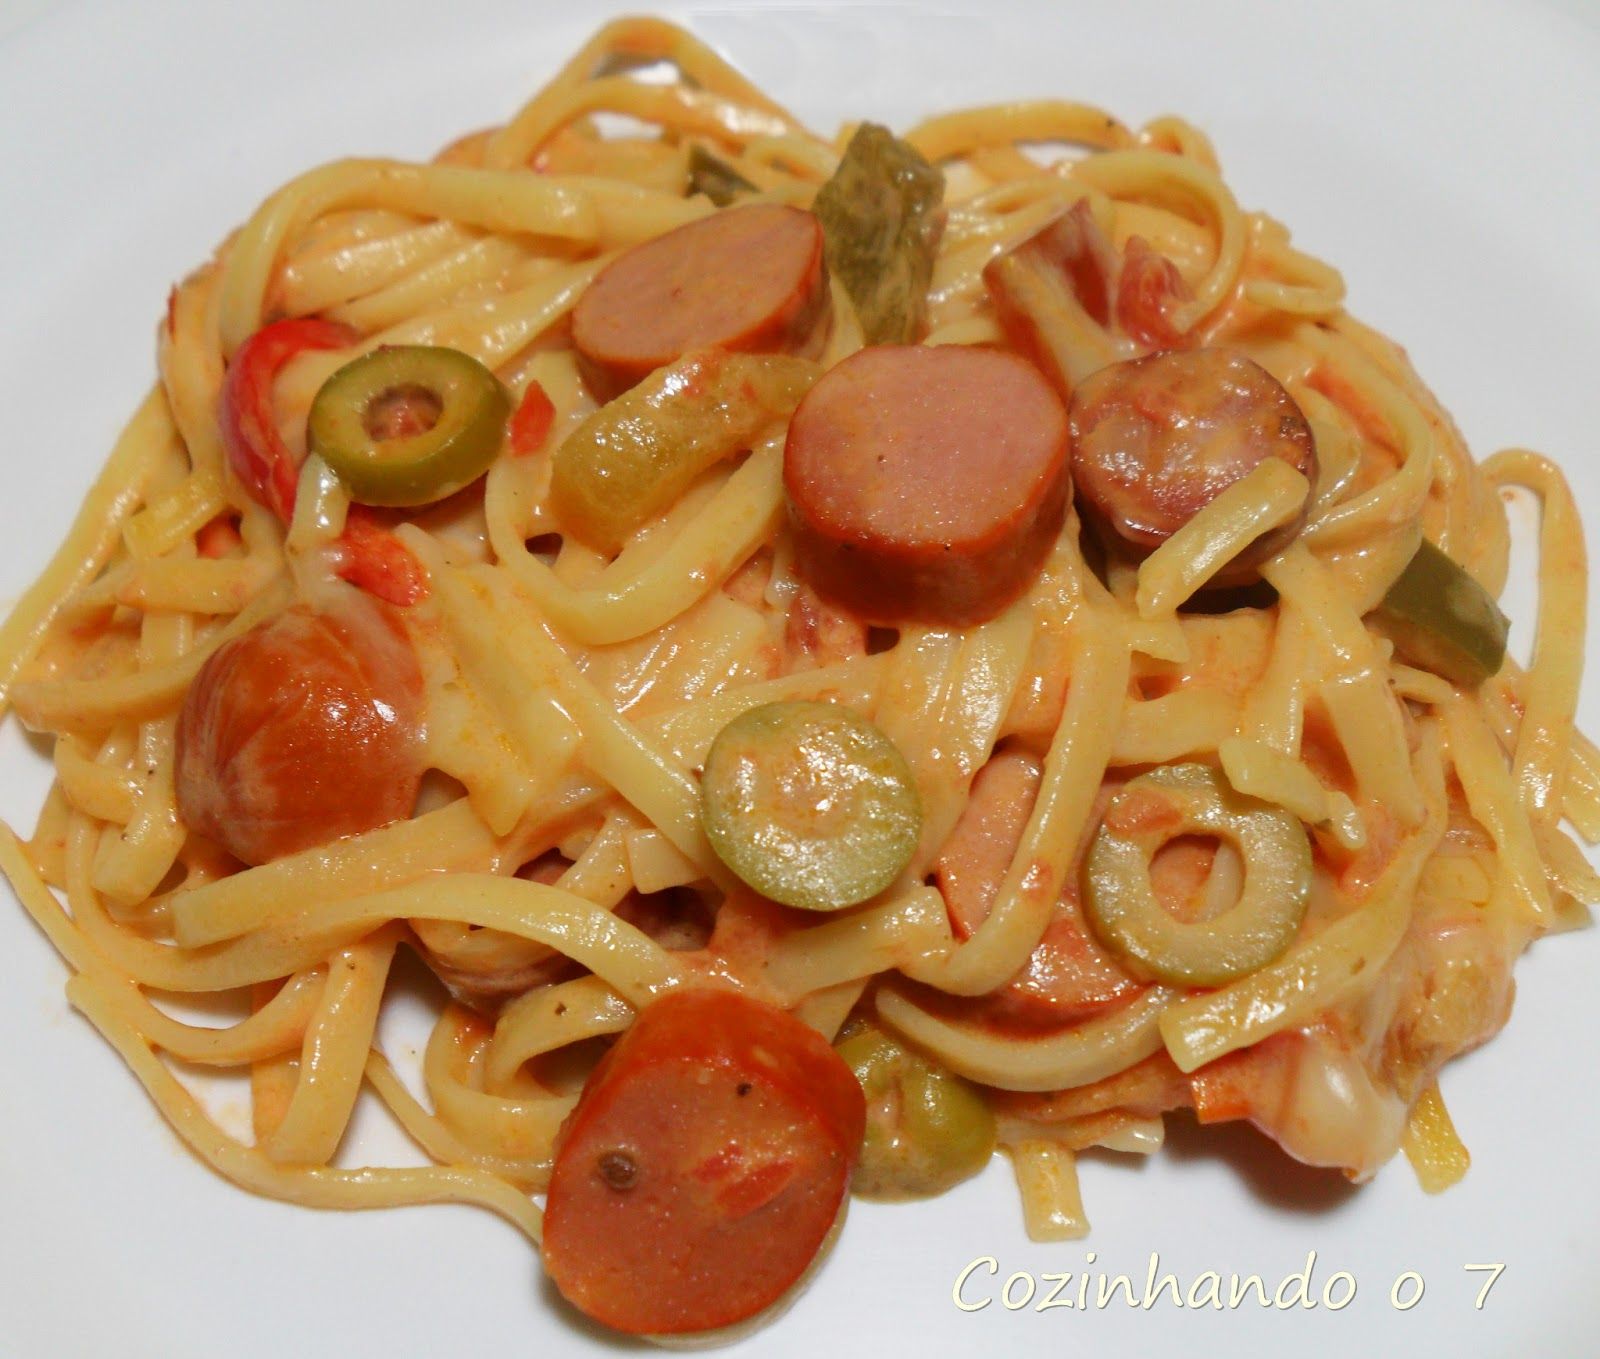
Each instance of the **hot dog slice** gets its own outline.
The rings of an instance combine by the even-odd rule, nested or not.
[[[1132,997],[1142,988],[1095,939],[1085,924],[1074,886],[1069,886],[1057,903],[1042,939],[1021,971],[997,991],[961,1003],[964,1011],[1006,1029],[1027,1029],[1071,1023]],[[1022,839],[1041,781],[1039,766],[1025,754],[1006,752],[995,755],[975,777],[967,806],[935,864],[935,881],[946,901],[955,937],[968,938],[986,919]]]
[[[792,352],[812,355],[825,337],[829,298],[821,225],[810,212],[778,204],[751,204],[709,215],[628,250],[600,272],[587,288],[573,312],[572,335],[585,379],[601,400],[608,400],[692,349],[714,347],[749,353]]]
[[[1031,582],[1062,525],[1069,488],[1065,412],[1056,394],[1035,368],[1014,354],[976,347],[881,346],[860,351],[827,372],[801,403],[791,421],[785,452],[785,484],[798,568],[820,592],[874,622],[912,620],[967,626],[996,614]]]
[[[854,1075],[818,1033],[781,1011],[744,996],[708,987],[671,993],[647,1007],[595,1070],[560,1134],[544,1220],[545,1267],[564,1296],[592,1318],[630,1334],[673,1334],[717,1329],[751,1317],[778,1300],[804,1272],[836,1221],[860,1148],[865,1116],[863,1095]]]
[[[295,605],[223,645],[203,664],[184,697],[175,732],[175,795],[180,817],[188,828],[216,842],[241,861],[256,865],[411,815],[425,765],[419,736],[423,721],[423,683],[415,653],[396,611],[356,590],[330,591],[318,609]]]
[[[1090,375],[1078,387],[1071,402],[1072,472],[1082,512],[1113,543],[1140,557],[1154,550],[1217,496],[1268,458],[1279,458],[1314,482],[1317,457],[1311,429],[1296,403],[1270,374],[1242,354],[1213,347],[1188,351],[1170,351],[1108,366]],[[1212,578],[1212,585],[1238,585],[1253,580],[1257,566],[1293,540],[1305,521],[1302,515],[1261,536]]]

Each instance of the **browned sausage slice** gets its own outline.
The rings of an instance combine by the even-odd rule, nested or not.
[[[1132,998],[1143,989],[1093,937],[1084,920],[1075,885],[1069,882],[1055,906],[1043,936],[1023,968],[1005,984],[989,994],[956,1002],[957,1013],[981,1020],[1002,1033],[1024,1032],[1076,1022]],[[986,920],[1021,841],[1035,801],[1041,776],[1039,765],[1027,755],[1009,751],[996,754],[975,776],[968,803],[935,864],[935,882],[944,897],[955,937],[965,940]]]
[[[1031,364],[1011,353],[967,346],[881,346],[860,351],[830,370],[810,391],[792,417],[785,452],[785,482],[799,570],[820,592],[875,622],[910,620],[967,626],[996,614],[1030,583],[1062,526],[1068,492],[1066,413],[1051,387]]]
[[[674,992],[648,1006],[591,1075],[578,1104],[561,1129],[545,1212],[543,1243],[546,1268],[564,1296],[592,1318],[627,1333],[665,1335],[720,1329],[756,1315],[778,1300],[800,1278],[828,1235],[842,1205],[864,1132],[865,1100],[853,1073],[819,1034],[783,1011],[742,995],[709,987]]]
[[[810,212],[778,204],[748,204],[698,219],[627,251],[596,275],[573,312],[572,333],[585,380],[606,401],[692,349],[714,347],[749,353],[792,352],[814,355],[825,338],[829,299],[821,226]]]
[[[1072,472],[1081,508],[1111,542],[1140,557],[1155,549],[1222,492],[1268,458],[1279,458],[1314,482],[1317,457],[1311,430],[1297,404],[1271,374],[1240,353],[1207,347],[1190,351],[1170,351],[1108,366],[1085,378],[1071,400]],[[1261,536],[1212,579],[1212,585],[1238,585],[1253,579],[1256,567],[1294,538],[1304,523],[1304,510],[1299,517]]]

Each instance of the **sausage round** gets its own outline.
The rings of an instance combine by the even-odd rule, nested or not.
[[[627,1333],[666,1335],[719,1329],[754,1316],[773,1304],[803,1275],[837,1219],[860,1148],[865,1119],[864,1095],[852,1072],[818,1033],[782,1011],[737,993],[700,986],[673,992],[648,1006],[595,1069],[559,1135],[544,1217],[545,1266],[562,1295],[590,1317]]]
[[[573,313],[572,336],[584,377],[598,397],[607,400],[693,349],[711,347],[754,353],[785,351],[813,355],[826,335],[829,295],[821,226],[812,213],[785,205],[757,203],[732,208],[686,224],[625,252],[599,273],[584,292]]]
[[[995,992],[959,1001],[960,1012],[1008,1033],[1074,1023],[1132,998],[1143,989],[1095,939],[1084,920],[1075,885],[1068,885],[1056,904],[1042,938],[1021,970]],[[967,805],[935,863],[935,881],[945,900],[955,938],[967,939],[986,919],[1020,844],[1037,795],[1041,775],[1038,764],[1019,752],[997,753],[975,776]]]
[[[828,371],[804,398],[790,422],[783,472],[798,568],[820,592],[874,622],[922,621],[963,627],[991,617],[1022,592],[1039,568],[1062,527],[1069,490],[1066,413],[1054,391],[1035,368],[1017,355],[975,346],[882,346],[862,350]]]
[[[1317,457],[1311,429],[1298,405],[1271,375],[1243,354],[1215,348],[1163,352],[1101,368],[1081,382],[1071,401],[1072,473],[1080,508],[1110,542],[1140,558],[1154,550],[1217,496],[1268,458],[1279,458],[1314,482]],[[1299,516],[1259,537],[1212,578],[1211,586],[1240,585],[1254,579],[1258,565],[1287,545],[1303,527],[1309,500]]]
[[[422,680],[411,645],[390,607],[354,590],[344,589],[321,608],[294,606],[222,646],[204,663],[185,696],[176,730],[176,799],[182,821],[247,864],[257,864],[402,818],[413,810],[423,770],[420,743]]]

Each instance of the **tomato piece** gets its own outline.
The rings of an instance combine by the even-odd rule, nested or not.
[[[816,668],[851,659],[866,653],[869,637],[867,625],[855,614],[825,599],[804,582],[797,582],[786,611],[783,644],[785,672]]]
[[[1192,294],[1172,261],[1152,248],[1141,237],[1133,236],[1126,243],[1117,293],[1117,315],[1123,330],[1132,338],[1148,348],[1170,348],[1183,346],[1188,340],[1171,319],[1175,309],[1192,299]]]
[[[738,993],[699,986],[671,993],[647,1007],[596,1068],[559,1136],[544,1220],[545,1266],[564,1297],[592,1318],[629,1334],[676,1334],[719,1329],[754,1316],[776,1302],[803,1275],[837,1219],[858,1156],[865,1125],[864,1097],[853,1073],[819,1034],[782,1011]]]
[[[181,708],[176,737],[176,794],[183,823],[246,863],[256,864],[375,827],[411,814],[424,765],[420,753],[422,684],[417,662],[403,628],[387,607],[355,592],[319,609],[294,606],[219,648],[195,676]]]
[[[1284,1064],[1295,1054],[1302,1040],[1299,1033],[1274,1035],[1250,1047],[1226,1055],[1200,1068],[1189,1077],[1197,1119],[1202,1125],[1247,1119],[1262,1102],[1261,1095],[1264,1088],[1276,1086],[1281,1101]]]
[[[196,547],[198,556],[204,559],[219,559],[235,555],[243,548],[243,540],[239,532],[237,516],[225,512],[208,522],[196,533]]]
[[[1112,360],[1116,347],[1107,332],[1113,318],[1118,257],[1109,240],[1096,222],[1086,198],[987,264],[983,275],[999,321],[1011,345],[1034,364],[1064,398],[1086,377]]]
[[[1117,268],[1115,251],[1095,220],[1087,198],[1075,202],[1072,209],[1052,222],[1019,248],[1033,252],[1039,260],[1062,272],[1087,316],[1103,327],[1111,323],[1111,285]]]
[[[510,420],[509,432],[510,452],[517,457],[525,457],[541,450],[547,441],[555,416],[555,407],[539,381],[531,380]]]

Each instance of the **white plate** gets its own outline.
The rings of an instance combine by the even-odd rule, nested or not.
[[[1354,312],[1402,340],[1480,454],[1518,441],[1562,460],[1589,509],[1600,509],[1593,412],[1600,343],[1600,252],[1595,249],[1600,51],[1594,6],[1494,3],[1199,5],[1178,0],[1092,6],[943,0],[936,10],[819,4],[667,6],[818,127],[867,114],[900,125],[927,111],[1026,94],[1067,94],[1103,104],[1130,122],[1180,111],[1211,132],[1238,197],[1290,223],[1298,242],[1345,270]],[[1540,943],[1520,967],[1517,1010],[1505,1035],[1447,1072],[1444,1088],[1476,1163],[1463,1185],[1437,1200],[1423,1197],[1402,1161],[1360,1193],[1293,1166],[1248,1130],[1183,1137],[1152,1165],[1085,1157],[1083,1182],[1095,1230],[1088,1243],[1029,1245],[1004,1163],[941,1201],[913,1207],[858,1206],[819,1282],[749,1353],[1149,1352],[1173,1344],[1195,1353],[1590,1355],[1600,1348],[1590,1264],[1600,1251],[1594,991],[1600,935]],[[0,497],[0,596],[14,596],[45,560],[114,435],[153,377],[153,332],[167,289],[286,177],[348,151],[424,156],[460,131],[502,119],[575,48],[612,5],[291,0],[212,7],[144,0],[60,8],[0,45],[0,384],[6,493]],[[314,1213],[250,1197],[216,1178],[182,1149],[111,1054],[61,999],[62,967],[17,910],[0,909],[0,1026],[7,1052],[0,1141],[0,1349],[9,1355],[271,1356],[600,1352],[606,1344],[554,1306],[531,1251],[500,1221],[466,1208],[421,1208],[382,1214]],[[1151,1308],[957,1311],[950,1290],[963,1265],[993,1255],[1001,1280],[975,1275],[966,1297],[991,1297],[1010,1272],[1131,1272],[1141,1293],[1151,1251],[1186,1287],[1208,1270],[1284,1279],[1316,1251],[1313,1297],[1341,1269],[1359,1288],[1348,1308],[1263,1312],[1255,1305],[1192,1317],[1165,1296]],[[10,726],[0,746],[0,815],[28,828],[44,785],[43,764]],[[1426,1281],[1422,1301],[1404,1315],[1390,1304],[1391,1283],[1406,1270]],[[1480,1311],[1473,1263],[1506,1266]],[[1594,683],[1584,713],[1600,730]]]

